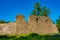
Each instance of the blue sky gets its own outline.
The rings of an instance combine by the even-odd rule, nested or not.
[[[57,20],[60,14],[60,0],[4,0],[0,0],[0,21],[2,19],[6,21],[11,21],[11,22],[15,21],[16,14],[20,14],[25,16],[25,20],[27,20],[28,16],[30,15],[32,10],[33,10],[34,3],[37,3],[35,2],[39,1],[41,7],[42,6],[46,6],[48,9],[49,7],[49,9],[51,13],[49,17],[51,18],[51,20],[55,22],[56,20],[56,18]]]

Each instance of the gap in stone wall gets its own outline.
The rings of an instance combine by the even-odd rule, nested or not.
[[[38,23],[39,18],[36,18],[36,22]]]

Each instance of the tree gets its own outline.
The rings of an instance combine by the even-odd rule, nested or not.
[[[56,24],[59,31],[60,33],[60,15],[59,17],[56,21]]]
[[[47,17],[49,15],[50,11],[45,7],[42,8],[42,6],[41,8],[38,1],[36,4],[35,2],[34,9],[33,11],[32,9],[32,15],[41,16],[46,16]]]
[[[50,12],[47,8],[48,7],[43,7],[41,13],[42,16],[47,16],[45,17],[49,16]]]
[[[5,21],[4,20],[0,20],[0,23],[5,23]]]
[[[39,3],[40,2],[35,3],[34,8],[34,10],[32,11],[32,15],[34,15],[39,16],[40,14],[41,9]]]
[[[5,22],[7,21],[1,20],[0,19],[0,24],[5,23],[9,23],[9,21]]]

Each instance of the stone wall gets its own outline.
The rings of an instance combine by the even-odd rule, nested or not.
[[[28,21],[29,22],[25,22],[24,20],[24,16],[20,15],[17,15],[16,18],[16,22],[11,23],[11,22],[7,24],[8,23],[4,24],[0,24],[0,34],[24,34],[33,33],[46,34],[54,33],[58,33],[58,29],[57,29],[56,25],[55,25],[51,22],[50,18],[43,16],[41,16],[37,17],[33,15],[29,16]]]
[[[16,34],[26,34],[27,32],[28,26],[28,22],[25,22],[24,20],[24,16],[20,15],[17,15],[16,20],[16,25],[17,23],[16,28]]]
[[[7,23],[9,24],[5,23],[7,24],[0,24],[0,34],[15,34],[16,28],[16,23]]]
[[[38,26],[39,28],[37,29],[41,30],[40,33],[43,34],[47,34],[54,33],[58,33],[57,27],[56,26],[52,26],[54,25],[49,18],[44,16],[40,16],[38,22]]]
[[[54,27],[54,23],[53,25],[51,21],[48,17],[43,16],[37,17],[33,15],[29,17],[29,22],[28,20],[29,26],[28,25],[29,29],[29,32],[32,33],[32,32],[42,34],[47,34],[54,33],[58,33],[57,27],[55,25]],[[38,18],[38,20],[36,22],[36,18]]]

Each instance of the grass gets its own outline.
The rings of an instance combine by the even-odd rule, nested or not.
[[[60,40],[60,33],[58,34],[54,34],[42,35],[43,34],[39,35],[41,34],[32,33],[30,34],[16,34],[4,35],[0,35],[0,40]]]

